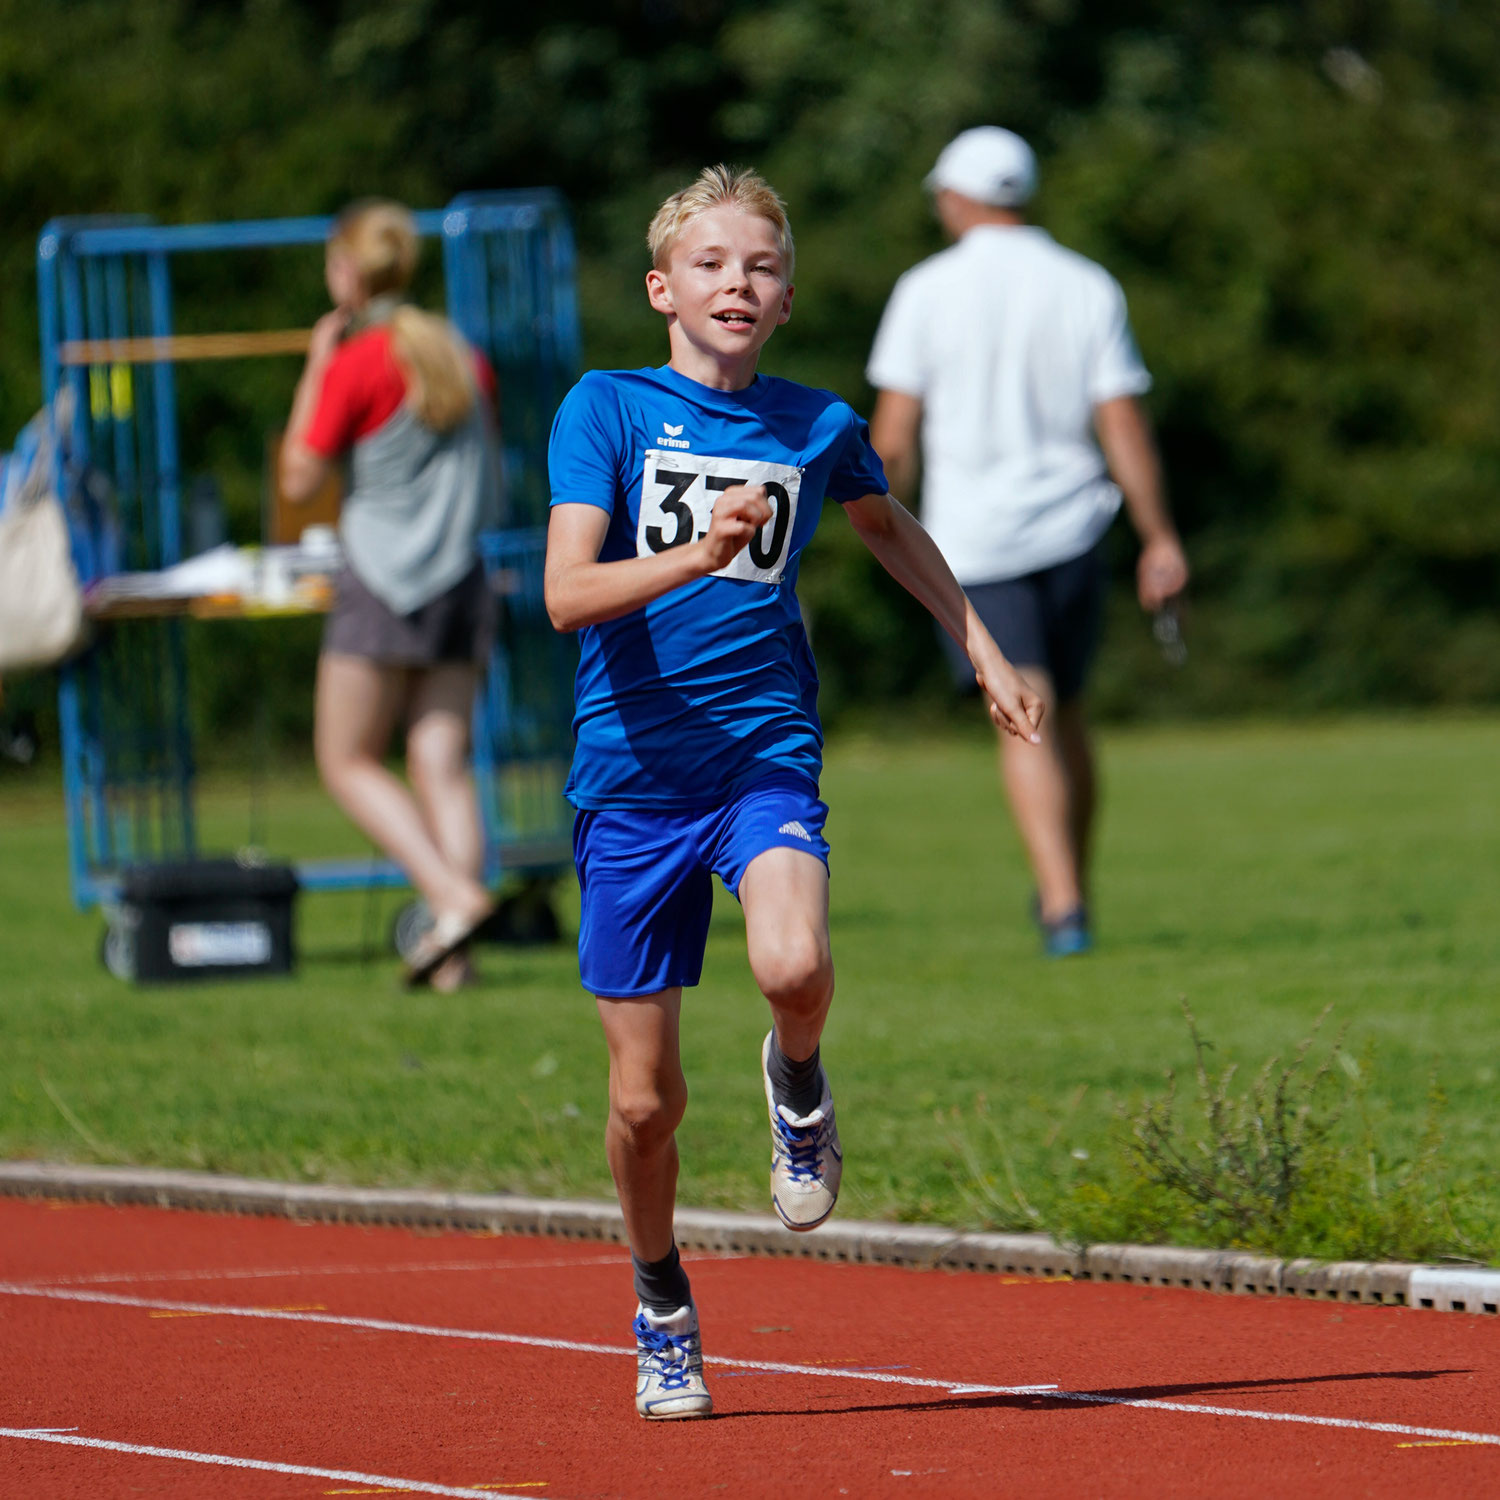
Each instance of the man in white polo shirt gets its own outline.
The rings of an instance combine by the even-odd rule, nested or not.
[[[886,308],[866,373],[878,394],[871,435],[896,494],[913,495],[920,449],[924,523],[1004,653],[1046,695],[1045,754],[1001,743],[1002,778],[1035,875],[1045,951],[1061,957],[1089,949],[1088,862],[1096,784],[1081,695],[1100,627],[1105,579],[1100,544],[1122,500],[1143,545],[1136,578],[1142,608],[1157,612],[1186,586],[1188,565],[1163,497],[1159,460],[1148,423],[1137,399],[1151,384],[1131,336],[1122,289],[1102,267],[1060,246],[1025,220],[1024,207],[1036,188],[1036,158],[1021,137],[994,126],[965,131],[945,148],[926,180],[939,220],[956,243],[901,276]]]

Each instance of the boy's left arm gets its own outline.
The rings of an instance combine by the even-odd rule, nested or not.
[[[1043,714],[1043,699],[1005,658],[965,596],[937,546],[917,520],[891,494],[869,494],[856,501],[846,502],[842,507],[862,540],[889,574],[924,605],[967,654],[974,667],[978,683],[989,700],[989,713],[996,726],[1032,743],[1041,743],[1037,730]]]

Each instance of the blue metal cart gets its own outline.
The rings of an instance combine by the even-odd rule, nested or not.
[[[481,552],[501,603],[501,628],[474,709],[475,766],[486,833],[488,879],[549,880],[568,866],[570,815],[561,793],[569,757],[573,645],[550,629],[541,594],[547,489],[544,452],[553,412],[578,372],[579,351],[572,237],[562,199],[551,191],[463,195],[443,209],[416,215],[421,234],[440,240],[447,315],[497,368],[510,526],[481,538]],[[296,352],[299,334],[174,335],[173,266],[181,257],[323,245],[333,222],[323,217],[167,227],[134,219],[56,219],[41,232],[37,252],[43,384],[49,410],[61,414],[56,481],[70,519],[75,558],[85,585],[125,571],[164,569],[183,557],[183,472],[179,439],[178,366],[193,359]],[[61,672],[60,709],[72,892],[81,909],[101,904],[109,915],[123,867],[196,857],[195,778],[184,633],[191,621],[165,616],[125,620],[102,627],[92,648]],[[368,859],[323,859],[296,867],[304,890],[338,890],[407,884],[397,866]]]

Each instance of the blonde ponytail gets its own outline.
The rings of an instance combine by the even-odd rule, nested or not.
[[[445,319],[405,304],[397,308],[391,318],[392,354],[407,384],[406,406],[425,425],[439,433],[448,433],[463,423],[474,408],[477,395],[474,359],[469,347]]]

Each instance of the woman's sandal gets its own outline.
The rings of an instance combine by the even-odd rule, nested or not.
[[[403,984],[408,990],[429,984],[434,973],[452,957],[484,934],[496,915],[497,907],[492,905],[476,917],[467,919],[449,917],[439,918],[432,929],[421,939],[403,973]]]

